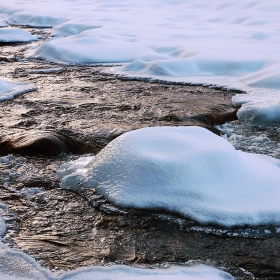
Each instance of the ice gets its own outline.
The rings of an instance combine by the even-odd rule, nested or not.
[[[19,28],[0,28],[0,42],[14,43],[15,42],[29,42],[38,40],[40,37],[41,36],[33,35],[32,35],[28,32]]]
[[[103,195],[113,203],[119,206],[162,210],[178,213],[186,217],[190,217],[202,223],[213,223],[225,226],[243,225],[274,224],[280,223],[280,208],[279,204],[280,194],[280,161],[271,157],[255,154],[251,154],[235,150],[229,142],[205,129],[197,127],[154,127],[141,129],[126,133],[112,141],[95,157],[81,158],[77,161],[64,164],[58,174],[61,179],[61,187],[68,189],[95,188],[99,194]]]
[[[24,83],[22,82],[16,83],[6,79],[0,78],[0,102],[11,100],[16,96],[27,92],[33,91],[37,89],[35,85],[30,83]]]

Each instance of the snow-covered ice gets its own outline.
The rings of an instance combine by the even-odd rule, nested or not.
[[[81,158],[76,161],[64,164],[58,174],[61,179],[61,187],[71,189],[96,188],[98,192],[108,198],[112,203],[125,207],[131,207],[147,209],[163,209],[192,218],[202,223],[214,223],[226,226],[241,225],[253,225],[270,223],[275,224],[280,223],[280,161],[271,157],[238,151],[226,140],[202,128],[196,127],[155,127],[141,129],[126,133],[109,143],[97,156]]]
[[[18,28],[0,28],[0,42],[12,43],[21,42],[21,43],[25,42],[29,42],[38,40],[40,37],[41,36],[33,35],[32,35],[28,32],[22,29]]]
[[[6,101],[11,100],[16,96],[24,93],[32,91],[37,89],[35,85],[30,83],[26,83],[20,82],[16,83],[6,79],[0,78],[0,102],[2,101]]]

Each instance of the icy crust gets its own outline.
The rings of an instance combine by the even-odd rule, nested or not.
[[[22,83],[15,83],[11,81],[1,78],[0,79],[0,102],[11,100],[16,96],[24,93],[32,91],[37,90],[36,86],[34,84]]]
[[[269,125],[280,125],[280,92],[277,90],[257,90],[253,93],[243,94],[238,94],[232,98],[233,104],[236,105],[241,105],[241,107],[238,111],[237,115],[240,121],[245,124],[248,125],[266,126]],[[279,79],[280,82],[280,76]]]
[[[146,209],[164,209],[171,212],[175,212],[203,223],[213,223],[225,226],[269,224],[280,224],[280,161],[271,157],[237,151],[233,147],[228,141],[202,128],[196,127],[154,127],[152,128],[145,128],[126,133],[114,140],[101,151],[97,156],[82,158],[74,162],[63,164],[58,174],[61,179],[61,187],[68,189],[95,188],[112,202],[123,207],[132,207]]]
[[[12,43],[21,42],[29,42],[38,40],[40,37],[41,36],[32,35],[28,32],[24,30],[17,28],[0,28],[0,42]]]

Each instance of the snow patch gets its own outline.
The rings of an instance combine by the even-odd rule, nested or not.
[[[55,26],[52,30],[52,36],[56,37],[63,36],[63,37],[73,35],[77,35],[86,30],[100,28],[103,26],[97,24],[94,22],[91,23],[90,20],[70,20]]]
[[[38,40],[40,37],[41,36],[33,35],[32,35],[28,32],[22,29],[16,28],[0,28],[0,42],[12,43],[21,42],[21,43],[25,42],[29,42]]]
[[[34,84],[22,83],[24,82],[17,83],[1,78],[0,79],[0,102],[2,101],[6,101],[11,100],[16,96],[24,93],[32,91],[37,90],[36,86]]]
[[[243,225],[255,225],[267,223],[276,224],[280,222],[280,207],[278,202],[280,198],[280,161],[271,157],[237,151],[233,147],[228,141],[202,128],[196,127],[155,127],[141,129],[126,133],[109,143],[97,156],[82,158],[77,161],[64,164],[58,174],[61,179],[61,187],[68,189],[96,188],[98,192],[117,205],[124,207],[131,207],[147,209],[164,209],[171,212],[179,213],[186,217],[190,217],[202,223],[216,223],[224,226]]]
[[[9,26],[8,25],[5,21],[1,20],[0,21],[0,28],[5,27]]]

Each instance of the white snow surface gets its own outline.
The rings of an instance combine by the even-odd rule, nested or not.
[[[0,78],[0,102],[2,101],[6,101],[11,100],[16,96],[27,92],[32,91],[37,89],[35,85],[30,83],[26,83],[20,82],[16,83],[6,79]]]
[[[202,223],[216,223],[224,226],[245,225],[254,225],[268,223],[274,224],[280,223],[280,161],[271,157],[238,151],[226,140],[200,127],[154,127],[141,129],[126,133],[117,138],[107,145],[97,156],[81,158],[76,161],[64,164],[58,174],[61,179],[61,187],[69,189],[96,188],[98,192],[108,198],[112,203],[124,207],[132,207],[146,209],[164,209],[171,212],[177,212],[184,216],[192,218]]]
[[[29,42],[38,40],[40,37],[41,36],[33,35],[32,35],[28,32],[22,29],[18,28],[11,28],[7,27],[9,28],[0,28],[0,42],[14,43],[17,42]]]
[[[0,19],[0,28],[5,27],[9,26],[8,25],[6,22]]]
[[[200,81],[201,76],[212,77],[212,82],[218,82],[220,76],[234,76],[236,81],[242,81],[247,85],[254,85],[271,86],[270,80],[266,83],[263,79],[279,74],[280,56],[278,51],[279,47],[280,3],[276,0],[270,0],[263,2],[252,0],[243,0],[229,1],[219,0],[212,2],[205,0],[180,1],[164,0],[141,1],[131,0],[105,1],[95,0],[91,1],[83,0],[72,1],[66,0],[57,0],[55,6],[51,0],[10,0],[7,4],[0,5],[0,12],[7,14],[9,23],[37,26],[53,26],[53,36],[72,36],[68,38],[57,38],[40,46],[33,52],[34,56],[65,63],[97,63],[132,62],[119,70],[123,72],[128,72],[134,75],[147,75],[181,77],[192,77],[194,81]],[[279,81],[272,85],[279,89]],[[67,55],[59,56],[63,51],[67,51]],[[138,59],[143,60],[144,63],[133,62]],[[252,81],[251,73],[255,77]],[[111,54],[117,52],[116,56]]]

